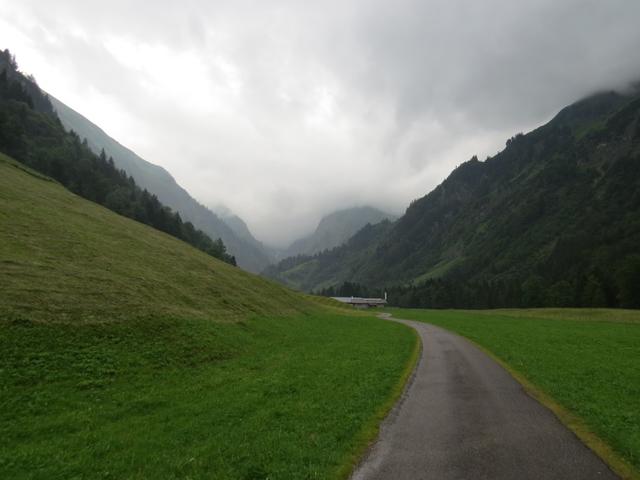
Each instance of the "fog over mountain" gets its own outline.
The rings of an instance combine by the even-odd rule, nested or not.
[[[312,231],[325,213],[357,205],[369,205],[400,214],[412,200],[422,196],[443,180],[454,167],[476,154],[482,159],[502,148],[504,139],[548,120],[560,107],[602,88],[623,88],[640,77],[640,3],[626,0],[506,1],[349,0],[317,2],[285,1],[219,1],[149,2],[60,0],[53,9],[36,0],[0,0],[0,45],[16,53],[22,70],[33,75],[49,92],[100,126],[111,136],[146,159],[167,169],[201,204],[226,206],[244,220],[258,239],[280,247]]]
[[[396,220],[396,217],[371,207],[360,206],[334,212],[322,218],[317,227],[313,233],[294,242],[285,250],[279,253],[278,257],[283,258],[299,255],[312,255],[344,244],[360,230],[368,224],[374,225],[384,220]]]

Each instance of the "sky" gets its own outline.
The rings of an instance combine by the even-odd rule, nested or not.
[[[385,0],[269,0],[96,1],[90,0],[0,0],[0,48],[12,50],[22,71],[34,75],[41,87],[100,126],[111,136],[152,163],[165,167],[199,202],[214,208],[224,205],[245,220],[256,237],[270,245],[283,246],[313,230],[322,216],[345,207],[371,205],[396,214],[444,180],[453,168],[477,154],[481,160],[502,150],[507,138],[548,121],[559,109],[597,90],[623,88],[640,79],[640,5],[637,0]]]

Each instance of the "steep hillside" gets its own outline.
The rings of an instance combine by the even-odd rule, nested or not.
[[[83,321],[97,322],[144,316],[203,318],[218,321],[239,319],[256,312],[265,315],[293,313],[310,309],[315,304],[303,296],[219,261],[166,234],[118,215],[100,206],[73,195],[56,182],[40,175],[0,154],[0,234],[3,240],[0,244],[0,281],[3,299],[0,306],[0,315],[27,317],[32,320]]]
[[[399,303],[429,306],[590,305],[599,306],[633,305],[632,291],[640,247],[640,97],[603,92],[566,108],[547,124],[525,135],[520,134],[509,140],[503,152],[482,162],[475,158],[459,166],[445,181],[426,196],[414,202],[392,228],[356,247],[348,244],[331,252],[270,269],[273,278],[287,278],[293,270],[305,272],[304,289],[327,287],[325,271],[338,271],[332,282],[352,281],[371,286],[412,284],[411,288],[398,288],[394,296]]]
[[[157,196],[162,202],[181,214],[184,220],[188,220],[214,238],[221,238],[231,254],[235,255],[238,265],[243,268],[257,273],[270,263],[270,259],[262,246],[253,237],[246,239],[238,236],[221,218],[191,197],[166,170],[143,159],[110,137],[101,129],[90,121],[50,95],[53,106],[65,128],[76,132],[80,138],[86,138],[89,146],[94,152],[99,153],[103,150],[114,159],[115,164],[124,170],[135,179],[137,183]]]
[[[170,236],[72,194],[56,182],[0,154],[0,384],[2,388],[0,452],[0,478],[20,480],[38,478],[344,478],[375,433],[379,421],[401,391],[418,344],[413,333],[402,325],[354,314],[334,302],[308,297],[226,264]]]
[[[14,60],[6,50],[0,54],[0,151],[7,153],[24,164],[55,179],[76,194],[106,207],[115,212],[151,226],[182,240],[211,255],[235,265],[235,259],[226,252],[226,247],[220,239],[214,240],[188,222],[184,222],[179,215],[164,205],[153,195],[138,186],[134,179],[116,167],[113,161],[103,153],[96,155],[75,133],[65,131],[48,98],[31,78],[26,77],[18,70]]]
[[[345,209],[334,212],[322,218],[316,229],[311,235],[293,242],[282,255],[283,258],[301,255],[313,255],[324,250],[332,249],[345,243],[356,233],[368,224],[374,225],[384,220],[395,220],[394,216],[368,206]]]

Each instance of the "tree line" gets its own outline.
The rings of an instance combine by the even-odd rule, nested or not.
[[[355,282],[345,282],[340,285],[317,290],[316,294],[324,296],[334,296],[381,297],[386,291],[390,306],[414,308],[454,308],[477,309],[506,308],[565,307],[618,308],[640,308],[640,254],[636,254],[628,256],[620,267],[612,274],[596,268],[556,282],[550,285],[546,280],[536,274],[524,279],[513,279],[477,281],[465,281],[449,278],[431,279],[415,285],[398,285],[372,288]]]
[[[235,258],[228,253],[221,239],[213,240],[190,222],[184,222],[179,214],[161,203],[155,195],[139,187],[131,176],[116,167],[113,158],[107,156],[104,150],[98,156],[89,148],[86,139],[82,139],[73,131],[67,132],[62,125],[48,98],[39,88],[33,79],[26,77],[19,72],[15,58],[6,50],[0,53],[0,138],[0,150],[31,168],[56,180],[75,194],[101,205],[119,214],[148,225],[175,237],[214,257],[235,265]]]

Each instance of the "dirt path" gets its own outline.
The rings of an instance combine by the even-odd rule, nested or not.
[[[383,424],[378,441],[352,476],[353,480],[488,479],[560,479],[564,480],[613,479],[619,478],[548,410],[526,394],[522,387],[502,367],[465,339],[437,327],[424,323],[388,318],[408,325],[415,329],[421,337],[423,349],[414,377],[401,400]]]

